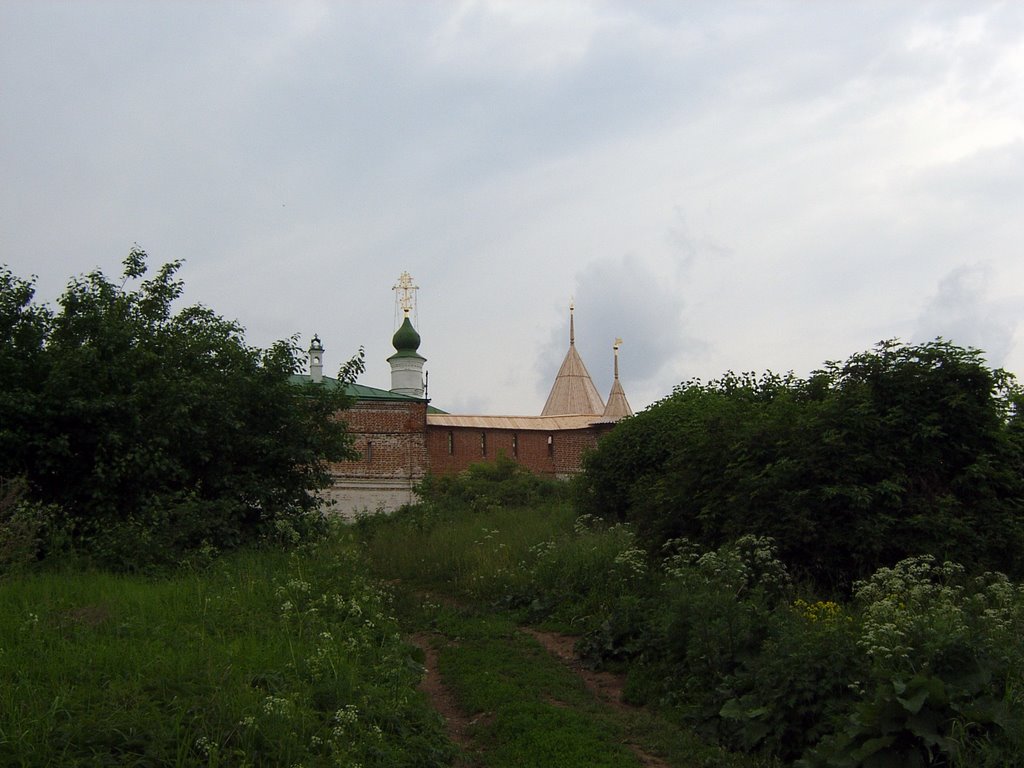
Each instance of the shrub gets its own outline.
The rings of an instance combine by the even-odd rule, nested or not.
[[[786,760],[794,760],[831,731],[835,719],[845,713],[856,698],[850,682],[862,678],[862,662],[856,648],[857,622],[844,608],[831,601],[809,602],[798,598],[790,605],[778,605],[770,621],[768,635],[756,655],[742,661],[737,670],[722,686],[734,695],[724,703],[718,715],[734,722],[733,744],[746,750],[763,749]]]
[[[771,540],[750,536],[705,553],[684,539],[669,543],[659,586],[650,582],[622,590],[608,602],[604,619],[585,635],[578,647],[593,664],[624,660],[631,663],[629,693],[631,700],[683,707],[693,719],[717,731],[731,726],[722,724],[718,710],[735,694],[723,684],[757,653],[768,634],[772,609],[789,591],[789,580],[784,567],[776,558]]]
[[[847,592],[854,581],[906,557],[925,553],[1015,575],[1024,573],[1024,415],[1020,390],[1009,373],[986,368],[980,352],[939,340],[914,347],[888,341],[841,364],[830,363],[807,379],[779,375],[728,374],[708,384],[689,381],[651,408],[618,424],[585,459],[578,495],[581,511],[635,524],[637,533],[653,552],[669,539],[685,537],[711,549],[749,533],[775,538],[782,559],[796,576],[812,578],[825,591]]]
[[[527,506],[568,497],[568,487],[566,483],[557,479],[534,474],[508,457],[501,455],[493,462],[475,463],[459,475],[428,475],[416,488],[417,496],[426,503],[479,511],[495,507]]]
[[[55,508],[25,499],[26,484],[23,479],[17,478],[0,484],[0,575],[21,570],[36,562],[45,549],[52,546],[58,527],[58,516]]]
[[[175,276],[181,262],[170,262],[148,277],[145,253],[136,247],[125,260],[122,281],[114,282],[98,271],[70,281],[55,313],[33,304],[33,286],[0,269],[0,478],[21,477],[26,481],[26,498],[56,511],[75,547],[106,565],[129,570],[175,561],[209,544],[224,550],[278,531],[281,523],[299,530],[321,504],[316,492],[330,481],[326,462],[351,456],[351,441],[336,413],[349,404],[342,387],[294,386],[289,377],[298,370],[299,354],[293,338],[260,351],[245,344],[242,328],[200,305],[175,309],[184,287]],[[355,357],[338,375],[347,382],[361,370],[361,357]]]
[[[917,765],[1012,765],[1024,755],[1023,708],[1019,692],[1023,682],[1024,656],[1019,640],[1024,632],[1024,591],[997,573],[966,580],[962,566],[924,556],[904,560],[892,568],[884,568],[857,586],[856,600],[864,616],[858,647],[867,660],[866,679],[860,682],[864,692],[838,729],[802,762],[803,766],[855,766],[881,764]]]

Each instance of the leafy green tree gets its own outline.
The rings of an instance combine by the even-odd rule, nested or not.
[[[17,476],[19,468],[24,464],[27,444],[37,405],[38,383],[43,375],[43,347],[51,315],[45,308],[33,305],[34,287],[31,282],[17,278],[5,266],[0,271],[0,381],[3,385],[0,389],[0,479],[11,479]]]
[[[831,362],[805,380],[774,375],[730,374],[707,384],[688,382],[648,410],[619,424],[587,459],[579,496],[586,511],[635,523],[653,547],[671,538],[686,537],[715,547],[749,532],[777,540],[783,559],[795,570],[830,586],[845,588],[854,580],[908,556],[925,553],[1013,573],[1024,569],[1024,462],[1019,391],[1009,373],[987,368],[979,352],[941,340],[914,346],[888,341],[841,364]]]
[[[336,413],[348,405],[343,388],[292,385],[288,377],[299,370],[301,354],[292,338],[262,350],[246,345],[241,327],[201,305],[175,309],[184,287],[175,276],[181,262],[169,262],[147,278],[146,254],[136,247],[124,262],[123,280],[117,285],[99,271],[71,280],[54,314],[31,304],[31,286],[5,273],[0,304],[3,325],[0,332],[20,342],[0,358],[0,412],[5,443],[18,442],[18,450],[4,456],[3,475],[26,479],[32,499],[56,506],[75,546],[116,567],[129,569],[176,559],[198,547],[230,548],[260,535],[299,536],[319,503],[316,492],[330,481],[326,463],[352,456],[351,441]],[[351,382],[362,368],[361,353],[343,368],[341,378]]]

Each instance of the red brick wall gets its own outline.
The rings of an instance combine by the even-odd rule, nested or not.
[[[354,439],[354,447],[359,453],[359,459],[332,464],[331,470],[337,475],[362,478],[402,478],[421,479],[425,473],[427,465],[426,430],[426,403],[414,401],[361,400],[341,415]]]
[[[486,429],[463,427],[427,426],[427,449],[430,471],[435,474],[450,474],[465,470],[473,463],[495,460],[500,454],[512,459],[531,471],[539,474],[565,476],[580,472],[583,451],[596,446],[599,436],[611,428],[601,425],[583,429],[542,431],[524,430]],[[484,439],[486,451],[481,448],[481,435]]]
[[[375,481],[404,481],[415,483],[429,471],[440,475],[461,472],[476,462],[494,461],[500,454],[506,456],[533,472],[544,475],[567,476],[580,472],[583,452],[596,446],[599,437],[613,426],[603,424],[572,430],[519,430],[427,425],[425,403],[421,401],[361,400],[341,415],[354,439],[354,447],[360,456],[356,460],[334,463],[331,468],[339,488],[347,487],[344,478],[350,478],[357,484]],[[485,449],[481,445],[481,435],[485,442]]]

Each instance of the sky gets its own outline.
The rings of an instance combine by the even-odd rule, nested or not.
[[[433,404],[452,413],[538,415],[568,347],[568,306],[575,302],[576,345],[603,396],[612,388],[612,342],[621,336],[620,380],[635,411],[643,409],[689,378],[713,379],[728,371],[809,372],[893,338],[915,344],[940,337],[985,351],[988,364],[1024,375],[1024,2],[825,2],[572,2],[548,1],[386,2],[120,2],[0,0],[0,261],[23,279],[35,275],[38,301],[54,304],[70,278],[99,268],[113,279],[135,243],[149,254],[151,267],[181,258],[186,304],[201,303],[244,326],[248,343],[262,347],[296,334],[303,349],[316,332],[326,346],[325,373],[332,373],[362,345],[368,362],[360,383],[387,389],[396,313],[394,283],[407,270],[418,285],[416,316]]]

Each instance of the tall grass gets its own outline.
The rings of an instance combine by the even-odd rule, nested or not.
[[[388,520],[363,518],[357,524],[366,538],[368,560],[372,567],[388,576],[426,584],[443,585],[458,593],[475,594],[482,588],[491,589],[481,583],[499,580],[501,573],[509,573],[531,557],[531,547],[553,534],[572,530],[573,517],[571,507],[562,502],[538,508],[514,508],[494,507],[483,513],[457,513],[427,504],[409,508]]]
[[[0,584],[0,765],[102,765],[253,766],[361,764],[365,765],[447,765],[451,754],[437,719],[414,688],[420,674],[389,613],[387,596],[370,581],[347,533],[336,532],[330,541],[291,553],[273,551],[241,552],[223,558],[204,571],[150,579],[97,573],[24,575]]]

